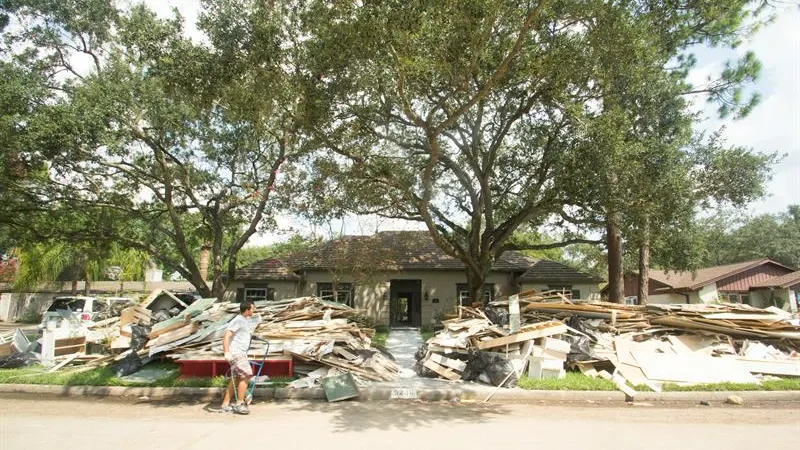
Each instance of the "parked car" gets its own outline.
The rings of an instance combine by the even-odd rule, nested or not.
[[[55,298],[53,302],[42,316],[42,320],[38,327],[40,332],[47,327],[49,321],[53,321],[56,328],[64,327],[64,321],[71,321],[76,325],[86,324],[116,316],[126,307],[135,304],[132,299],[125,297],[107,297],[66,296]]]

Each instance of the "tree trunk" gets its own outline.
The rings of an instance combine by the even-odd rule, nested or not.
[[[622,258],[622,244],[621,233],[619,225],[621,215],[617,212],[611,212],[607,217],[607,235],[608,257],[608,293],[610,302],[619,303],[623,302],[624,296],[623,265]]]
[[[476,303],[483,303],[483,293],[485,280],[485,276],[483,276],[470,270],[467,270],[467,281],[469,289],[470,295],[470,305]]]
[[[642,232],[642,239],[640,244],[639,255],[638,296],[638,303],[641,305],[647,305],[648,301],[649,283],[650,236],[649,227],[649,222],[646,218]]]
[[[76,294],[77,296],[78,286],[78,278],[77,276],[73,276],[72,278],[71,289],[71,295],[75,296]]]
[[[208,281],[208,272],[211,248],[210,244],[206,243],[202,247],[200,252],[199,267],[200,276],[204,281]]]

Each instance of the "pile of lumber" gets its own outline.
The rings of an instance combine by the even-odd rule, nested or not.
[[[261,359],[268,351],[267,359],[294,358],[295,373],[310,372],[323,367],[336,368],[336,373],[347,372],[362,380],[381,381],[394,381],[400,367],[389,357],[371,346],[374,329],[363,329],[347,319],[358,312],[347,305],[327,301],[314,297],[303,297],[275,302],[256,302],[256,313],[262,322],[257,326],[253,335],[266,340],[267,344],[254,340],[248,355],[253,360]],[[83,358],[83,345],[90,339],[84,339],[73,347],[81,354],[69,360],[69,364],[79,364],[88,360],[94,365],[116,363],[135,351],[142,358],[164,356],[173,360],[219,361],[224,359],[222,341],[227,325],[239,312],[239,303],[217,301],[213,298],[196,300],[178,315],[153,324],[152,312],[141,304],[127,308],[120,315],[91,325],[87,334],[97,337],[91,340],[110,342],[109,349],[114,354],[100,358]]]
[[[664,383],[689,384],[730,382],[741,383],[757,383],[765,376],[800,376],[800,329],[797,318],[777,308],[761,309],[739,304],[689,304],[636,306],[602,302],[572,301],[568,293],[523,293],[518,296],[521,328],[512,334],[509,330],[510,320],[493,322],[486,315],[497,316],[496,308],[512,310],[509,300],[493,301],[485,311],[480,308],[460,308],[459,318],[443,321],[444,329],[428,341],[418,354],[417,371],[423,375],[435,376],[454,381],[473,377],[469,365],[476,352],[488,352],[506,359],[519,374],[527,367],[527,375],[533,378],[556,378],[564,376],[564,369],[579,370],[588,375],[609,379],[629,396],[635,395],[634,386],[647,386],[659,392]]]
[[[516,380],[528,366],[529,361],[538,364],[536,371],[538,378],[553,376],[562,378],[569,344],[553,337],[567,333],[568,327],[557,319],[525,324],[514,332],[507,332],[500,325],[492,323],[480,309],[461,307],[462,318],[451,319],[443,322],[444,329],[431,338],[418,353],[417,372],[425,376],[437,376],[451,381],[466,380],[481,380],[496,385],[508,385],[508,379]],[[498,372],[502,372],[502,376],[498,377]]]
[[[309,371],[323,366],[348,372],[359,378],[374,381],[390,381],[395,379],[400,368],[392,359],[372,347],[371,339],[374,335],[374,329],[361,329],[356,323],[346,320],[356,314],[356,310],[340,303],[330,302],[314,297],[303,297],[295,299],[257,304],[257,313],[261,320],[253,335],[267,340],[268,345],[254,342],[248,355],[254,359],[266,356],[290,356],[299,362],[295,367],[307,367]],[[214,312],[205,312],[196,319],[181,322],[179,317],[171,319],[172,325],[156,324],[151,335],[157,342],[147,342],[154,351],[164,351],[168,357],[174,360],[214,360],[223,358],[222,339],[227,322],[238,313],[239,303],[217,303],[212,305]],[[159,334],[163,329],[168,329],[167,334]],[[196,301],[187,310],[195,306]]]

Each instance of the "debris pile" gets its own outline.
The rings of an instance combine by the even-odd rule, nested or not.
[[[564,294],[528,292],[513,298],[518,304],[520,328],[510,333],[507,323],[513,314],[498,314],[499,310],[512,311],[510,299],[493,302],[484,309],[459,307],[460,318],[443,321],[442,331],[430,339],[418,352],[416,369],[421,375],[439,377],[453,381],[478,379],[496,386],[509,386],[526,369],[530,378],[558,378],[564,376],[564,369],[579,370],[585,374],[609,379],[631,398],[635,395],[634,386],[645,385],[659,393],[664,383],[688,384],[729,382],[742,383],[759,383],[764,376],[800,376],[800,324],[791,314],[774,307],[762,309],[740,304],[702,304],[633,306],[602,302],[572,301]],[[507,375],[499,380],[487,373],[475,375],[474,365],[488,357],[497,358],[488,366]]]
[[[531,363],[531,370],[537,378],[563,377],[565,356],[564,349],[570,344],[555,337],[567,332],[567,326],[560,321],[552,320],[526,324],[514,333],[508,333],[499,325],[495,324],[479,309],[461,307],[462,318],[443,321],[444,330],[429,340],[417,354],[416,371],[423,376],[439,376],[452,381],[463,380],[468,381],[479,380],[499,386],[513,387],[524,369]]]
[[[156,318],[152,308],[155,302],[162,303],[156,310],[163,311],[164,304],[175,300],[165,291],[158,290],[139,303],[121,310],[118,317],[112,317],[95,322],[84,323],[72,311],[58,311],[68,317],[54,342],[53,371],[72,364],[89,368],[110,364],[117,377],[133,373],[156,357],[165,357],[175,361],[184,375],[216,376],[225,374],[229,366],[224,359],[222,341],[228,322],[239,313],[239,303],[218,302],[213,298],[198,299],[189,304],[182,304],[180,313],[175,316]],[[264,367],[281,367],[281,376],[312,375],[306,379],[293,383],[294,387],[317,386],[325,376],[334,376],[344,373],[350,374],[358,381],[390,381],[396,378],[399,368],[392,358],[371,346],[374,329],[363,329],[347,319],[356,315],[357,311],[348,306],[311,296],[274,302],[256,302],[256,313],[260,321],[252,335],[265,341],[254,340],[248,354],[251,360],[259,363]],[[10,334],[0,336],[0,351],[18,352]],[[98,354],[90,354],[90,346],[97,346]],[[24,364],[31,364],[30,357]]]
[[[289,356],[302,364],[294,364],[294,372],[307,374],[322,367],[339,369],[366,380],[377,381],[392,381],[400,370],[392,359],[371,346],[374,329],[361,329],[356,323],[347,320],[358,312],[347,305],[325,301],[315,297],[304,297],[296,299],[257,304],[257,312],[261,317],[262,323],[257,326],[254,336],[267,340],[268,346],[262,343],[254,342],[248,355],[255,360],[265,357],[271,359]],[[239,303],[217,303],[212,305],[220,313],[210,314],[207,320],[198,325],[198,330],[191,333],[190,324],[183,325],[184,332],[177,334],[185,338],[160,343],[150,352],[167,351],[166,356],[177,361],[223,359],[222,338],[226,324],[238,311]]]

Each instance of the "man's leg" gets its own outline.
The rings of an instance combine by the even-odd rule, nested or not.
[[[224,395],[223,400],[221,405],[223,408],[229,405],[233,394],[234,388],[234,378],[232,377],[229,381]]]
[[[251,377],[241,377],[238,382],[238,398],[240,404],[245,403],[250,379]]]

